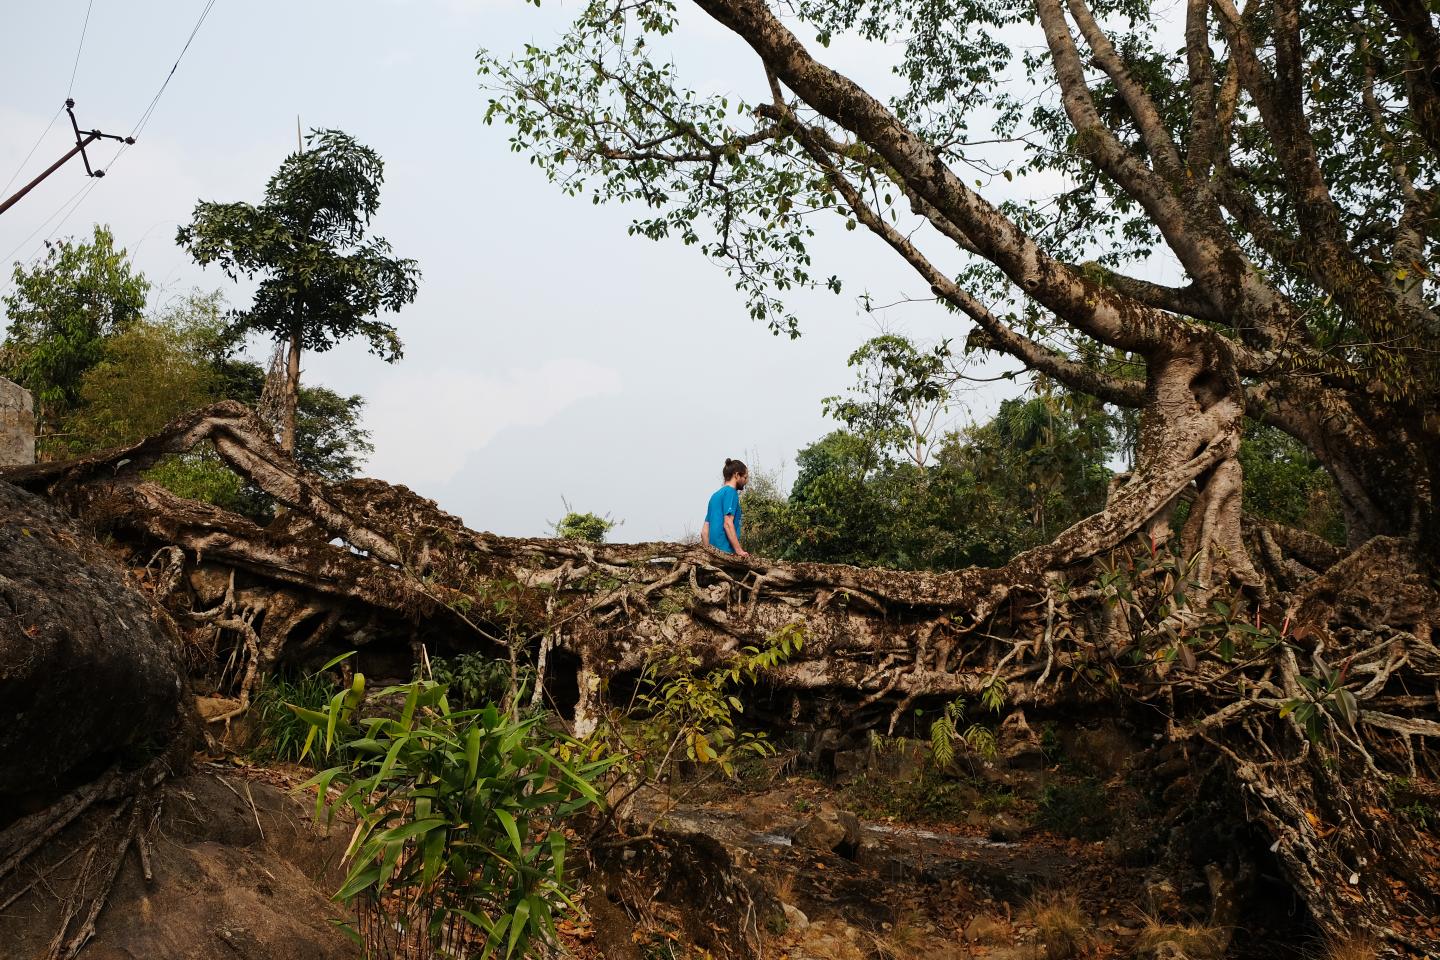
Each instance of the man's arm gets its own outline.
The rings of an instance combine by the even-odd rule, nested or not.
[[[747,552],[742,548],[735,527],[735,518],[733,514],[726,514],[724,518],[724,530],[728,541],[737,556],[748,556]]]
[[[703,522],[699,541],[702,546],[710,546],[710,537],[709,524],[708,519]]]

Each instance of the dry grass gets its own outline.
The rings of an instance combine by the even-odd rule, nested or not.
[[[1376,960],[1379,956],[1379,950],[1375,942],[1368,938],[1361,936],[1333,942],[1327,944],[1320,956],[1324,960]]]
[[[929,930],[920,911],[911,909],[898,916],[893,924],[887,924],[888,929],[882,933],[870,932],[870,937],[874,953],[885,960],[926,960],[933,955],[933,942],[929,936]]]
[[[795,904],[795,895],[796,873],[786,871],[779,874],[771,883],[772,892],[779,901],[793,905]]]
[[[1037,930],[1039,956],[1047,960],[1068,960],[1090,953],[1096,942],[1093,926],[1074,894],[1048,893],[1035,897],[1025,908],[1023,918]]]
[[[1135,954],[1146,956],[1162,943],[1169,941],[1175,943],[1185,955],[1193,960],[1222,960],[1229,945],[1230,935],[1224,928],[1201,925],[1185,925],[1164,923],[1152,917],[1146,917],[1144,925],[1134,945]]]
[[[927,939],[927,927],[923,914],[912,908],[897,916],[892,928],[889,932],[888,940],[900,957],[911,957],[920,955],[920,949]]]

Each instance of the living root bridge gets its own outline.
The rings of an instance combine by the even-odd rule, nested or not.
[[[901,696],[975,694],[1010,645],[985,635],[996,622],[1039,618],[1052,586],[1040,572],[977,570],[935,574],[742,560],[697,547],[672,544],[596,545],[572,541],[504,538],[472,530],[407,489],[368,479],[328,484],[308,475],[273,445],[264,426],[245,408],[227,402],[192,414],[138,444],[67,462],[14,468],[4,475],[13,483],[41,492],[153,557],[165,588],[195,592],[199,616],[223,604],[227,623],[262,601],[251,583],[306,601],[307,615],[288,617],[290,631],[303,627],[305,648],[317,646],[316,630],[330,617],[352,627],[363,620],[362,640],[403,621],[451,633],[472,631],[480,643],[492,633],[482,609],[486,596],[501,584],[519,584],[545,600],[528,625],[549,636],[551,648],[576,654],[587,674],[602,675],[639,669],[654,650],[688,649],[712,664],[786,626],[799,625],[807,640],[802,652],[774,672],[773,683],[796,688],[832,687]],[[143,471],[166,455],[190,450],[208,442],[231,467],[289,509],[267,528],[216,507],[183,499],[143,479]],[[273,662],[294,653],[268,616],[257,629],[256,646]]]
[[[1440,737],[1440,654],[1432,635],[1440,604],[1408,541],[1378,537],[1348,556],[1285,528],[1252,526],[1248,548],[1261,559],[1268,585],[1228,591],[1223,582],[1194,584],[1193,568],[1132,538],[1189,477],[1219,461],[1208,447],[1166,476],[1132,479],[1109,509],[999,569],[920,573],[740,559],[676,544],[609,545],[499,537],[475,531],[404,488],[368,479],[329,484],[309,475],[276,448],[266,427],[239,404],[225,403],[188,415],[144,442],[69,462],[10,469],[3,478],[46,495],[114,535],[158,568],[151,581],[181,622],[219,647],[222,635],[247,667],[230,673],[243,701],[269,668],[392,637],[449,647],[494,645],[497,655],[533,658],[541,672],[578,663],[577,729],[595,723],[606,677],[638,670],[656,654],[683,651],[710,665],[785,628],[804,630],[804,647],[766,678],[777,689],[840,691],[856,716],[895,721],[918,697],[970,698],[999,683],[1009,704],[1129,709],[1169,741],[1191,744],[1196,764],[1219,761],[1322,931],[1337,938],[1361,932],[1415,952],[1440,952],[1440,857],[1433,837],[1399,810],[1406,791],[1426,791],[1437,775],[1436,739]],[[205,504],[182,500],[143,479],[147,466],[203,443],[287,509],[268,528]]]

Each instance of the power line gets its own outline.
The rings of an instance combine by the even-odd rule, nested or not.
[[[73,91],[73,85],[78,69],[78,65],[88,29],[88,24],[93,6],[94,0],[89,0],[79,43],[72,68],[72,72],[67,89],[66,98],[68,99]]]
[[[46,127],[28,153],[15,172],[0,190],[0,195],[6,194],[9,188],[24,169],[54,124],[62,110],[69,105],[75,79],[77,75],[79,62],[82,54],[85,41],[88,34],[88,25],[93,9],[94,0],[89,0],[74,60],[72,64],[72,72],[67,85],[67,91],[65,99],[65,104],[60,107],[52,117]],[[42,225],[55,217],[65,207],[64,203],[60,208],[42,223]],[[75,192],[79,193],[86,188],[82,187]],[[30,234],[33,238],[34,233]]]
[[[148,122],[157,104],[177,70],[180,64],[217,0],[209,0],[201,12],[184,45],[157,92],[131,134],[131,138],[138,137],[139,133]]]
[[[0,195],[4,195],[28,163],[64,109],[63,104],[55,113],[19,166],[4,186],[0,188]]]
[[[23,240],[12,249],[2,262],[7,268],[16,262],[15,255],[28,245],[41,231],[45,229],[53,222],[84,193],[93,188],[95,181],[89,180],[73,193],[53,212]],[[26,262],[27,266],[40,256],[38,252]],[[53,234],[53,230],[46,240]],[[64,222],[62,218],[60,225]]]
[[[0,214],[4,213],[22,199],[31,191],[62,167],[78,153],[82,157],[87,175],[93,178],[99,178],[105,176],[105,170],[92,167],[87,149],[90,144],[106,139],[132,143],[134,139],[113,134],[107,134],[97,129],[81,131],[73,110],[74,102],[71,98],[65,101],[65,109],[70,118],[75,138],[75,145],[17,192],[0,202]]]
[[[158,103],[177,71],[180,64],[218,0],[207,0],[179,53],[154,96],[136,124],[126,142],[122,144],[105,168],[110,171],[126,152],[152,117]],[[44,242],[48,243],[80,206],[97,183],[93,179],[79,189],[4,259],[11,262],[15,253],[24,247],[49,223],[63,212],[63,216],[46,236]],[[91,10],[87,7],[86,28]],[[82,29],[81,47],[84,41],[84,30]],[[37,251],[31,262],[41,254]],[[79,51],[75,62],[78,67]],[[92,8],[93,0],[89,0]],[[72,84],[74,76],[72,69]]]

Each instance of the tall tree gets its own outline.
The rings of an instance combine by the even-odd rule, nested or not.
[[[795,286],[841,286],[811,263],[817,213],[832,211],[881,240],[938,302],[966,319],[968,348],[1006,355],[1078,393],[1140,411],[1134,468],[1099,509],[996,571],[963,571],[954,581],[1013,585],[1035,575],[1062,580],[1118,548],[1135,558],[1174,557],[1185,587],[1164,599],[1165,628],[1130,636],[1158,638],[1183,664],[1165,708],[1183,710],[1178,691],[1205,689],[1209,701],[1179,738],[1209,744],[1268,830],[1289,878],[1328,934],[1361,931],[1434,954],[1436,935],[1416,932],[1435,904],[1412,896],[1430,870],[1413,827],[1384,812],[1392,777],[1436,769],[1411,739],[1440,737],[1433,700],[1376,701],[1440,683],[1432,584],[1440,553],[1440,312],[1433,268],[1440,141],[1440,29],[1428,5],[1410,0],[1357,4],[1328,0],[1188,0],[1159,17],[1145,0],[590,0],[562,39],[509,58],[480,53],[480,69],[496,90],[486,118],[508,123],[512,144],[565,189],[640,207],[631,232],[691,243],[730,271],[755,317],[795,330],[782,299]],[[1346,626],[1310,626],[1316,609],[1283,574],[1261,577],[1242,529],[1241,439],[1247,420],[1280,430],[1306,449],[1335,481],[1351,551],[1328,581],[1363,596]],[[696,10],[754,54],[754,70],[741,90],[699,91],[687,84],[666,38]],[[1239,603],[1259,625],[1266,607],[1286,612],[1254,660],[1264,671],[1237,686],[1229,648],[1196,626],[1234,613]],[[826,62],[825,46],[844,33],[850,63],[860,42],[894,71],[894,95],[885,99]],[[1293,530],[1265,527],[1255,535],[1256,554],[1271,572],[1315,546]],[[1392,631],[1403,583],[1415,599],[1403,627]],[[1312,735],[1333,716],[1338,734],[1322,748]],[[1394,659],[1361,667],[1373,650],[1398,650]],[[1077,657],[1122,643],[1104,637]]]
[[[380,311],[397,311],[416,297],[419,271],[415,261],[393,257],[388,242],[367,232],[378,206],[384,164],[377,153],[341,131],[315,129],[306,139],[307,148],[289,155],[269,181],[261,204],[201,202],[196,207],[190,224],[179,229],[176,240],[201,264],[218,263],[231,279],[261,277],[251,308],[233,315],[237,332],[261,331],[287,346],[285,408],[281,432],[282,449],[295,452],[301,350],[326,351],[342,340],[361,335],[368,341],[371,351],[389,363],[401,357],[402,347],[393,325],[378,318]]]
[[[923,470],[932,458],[941,418],[948,406],[950,379],[946,364],[950,358],[948,342],[926,350],[901,335],[885,334],[866,341],[849,356],[848,365],[857,371],[857,381],[846,395],[827,397],[822,401],[825,411],[885,455],[897,454]]]
[[[143,316],[150,284],[134,266],[125,250],[117,248],[109,226],[96,225],[90,242],[67,239],[48,245],[45,258],[31,269],[17,263],[12,270],[13,289],[4,299],[8,327],[0,352],[0,374],[28,388],[35,396],[43,455],[53,444],[46,439],[80,402],[85,375],[103,359],[106,339],[129,328]]]
[[[1136,469],[1099,514],[1062,533],[1039,563],[1050,568],[1096,554],[1143,527],[1164,540],[1178,495],[1193,486],[1199,499],[1181,536],[1204,578],[1259,582],[1240,534],[1242,470],[1237,453],[1245,416],[1282,430],[1307,448],[1336,480],[1352,544],[1377,534],[1418,535],[1435,550],[1440,469],[1440,357],[1429,346],[1440,327],[1428,259],[1435,237],[1436,95],[1430,84],[1440,32],[1419,7],[1290,0],[1238,10],[1230,0],[1187,0],[1181,52],[1145,3],[1084,0],[1002,0],[987,4],[897,0],[696,0],[695,5],[755,53],[758,102],[686,89],[677,67],[655,56],[684,9],[659,0],[594,0],[556,47],[505,59],[481,53],[481,68],[499,87],[486,118],[509,122],[514,144],[569,190],[592,189],[600,200],[638,200],[652,208],[631,229],[652,238],[677,234],[728,266],[757,317],[794,329],[780,298],[788,287],[818,283],[808,251],[816,210],[833,210],[885,241],[943,304],[970,319],[970,347],[1005,354],[1079,392],[1143,411]],[[802,32],[824,44],[846,31],[898,55],[899,94],[886,102],[824,62]],[[1126,272],[1161,253],[1185,275],[1169,286]],[[994,174],[1032,179],[1022,200]],[[941,265],[957,256],[967,264],[957,275]]]
[[[53,446],[76,455],[137,441],[191,411],[225,398],[256,406],[267,378],[263,368],[239,354],[240,342],[227,318],[222,293],[196,290],[103,340],[100,360],[81,378],[79,405],[63,420],[63,435]],[[364,397],[342,395],[322,385],[312,384],[299,389],[294,457],[298,464],[331,481],[350,479],[373,448],[363,424]],[[274,502],[251,485],[242,483],[207,446],[165,459],[150,476],[176,493],[261,519],[272,516]]]

